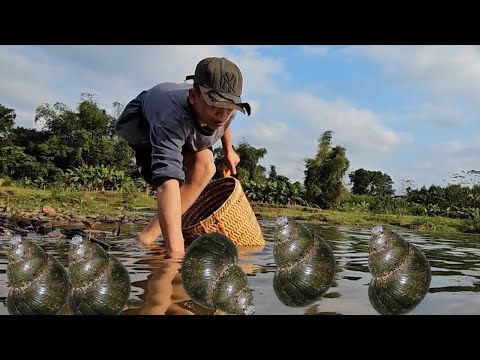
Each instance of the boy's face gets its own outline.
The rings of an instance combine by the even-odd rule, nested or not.
[[[229,120],[232,115],[234,110],[230,109],[219,108],[208,105],[203,98],[200,92],[190,88],[189,93],[189,100],[193,107],[196,115],[200,124],[203,126],[205,125],[212,129],[216,129],[221,127]]]

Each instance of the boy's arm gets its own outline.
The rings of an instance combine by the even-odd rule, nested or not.
[[[232,135],[231,134],[231,126],[230,126],[225,130],[224,134],[221,139],[225,161],[229,166],[232,174],[236,174],[236,166],[240,161],[238,154],[234,151],[231,140]]]
[[[153,188],[156,189],[157,209],[157,216],[162,232],[166,249],[166,258],[181,259],[184,254],[184,241],[182,233],[181,220],[181,209],[180,186],[185,180],[185,175],[183,169],[183,161],[182,148],[185,142],[185,134],[184,129],[157,125],[152,127],[151,131],[152,153],[152,174]]]
[[[158,185],[156,194],[157,202],[157,215],[164,239],[166,250],[166,258],[177,259],[182,259],[185,252],[181,221],[181,202],[179,186],[179,181],[176,179],[168,179],[159,186]]]

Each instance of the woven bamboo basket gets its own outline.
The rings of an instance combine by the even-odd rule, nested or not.
[[[238,179],[229,176],[227,172],[223,178],[214,180],[209,183],[191,207],[182,215],[182,230],[185,241],[190,242],[202,235],[213,232],[218,232],[226,236],[232,240],[235,245],[240,246],[261,246],[266,244],[259,224],[248,200]]]

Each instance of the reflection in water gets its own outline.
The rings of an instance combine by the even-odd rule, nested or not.
[[[147,265],[147,268],[150,273],[145,280],[136,281],[132,283],[133,287],[141,288],[144,293],[138,296],[143,302],[139,307],[127,309],[121,314],[130,315],[186,315],[192,313],[183,305],[190,300],[183,288],[180,275],[181,262],[177,261],[164,259],[165,253],[161,247],[157,246],[149,246],[150,250],[155,251],[152,255],[136,262],[136,264],[142,264]]]
[[[320,237],[314,233],[306,226],[292,219],[281,217],[277,219],[274,234],[275,241],[273,249],[273,254],[277,267],[273,279],[273,286],[275,294],[282,303],[291,307],[304,307],[317,301],[327,292],[331,285],[335,274],[336,266],[334,255],[329,245]]]
[[[277,267],[273,257],[274,221],[259,221],[267,244],[258,248],[238,248],[239,264],[247,275],[255,300],[255,315],[356,314],[379,315],[372,306],[368,296],[368,287],[372,277],[368,267],[370,228],[359,228],[351,226],[324,226],[308,224],[309,228],[321,236],[331,247],[335,256],[337,267],[333,283],[325,295],[313,304],[303,307],[289,307],[282,303],[274,293],[272,282]],[[432,277],[430,287],[424,299],[409,315],[422,314],[480,314],[479,300],[480,292],[480,235],[468,234],[438,234],[424,235],[411,231],[403,230],[398,233],[425,254],[430,263]],[[132,289],[128,303],[122,314],[148,313],[155,314],[214,314],[214,311],[202,307],[192,301],[184,291],[179,270],[163,259],[164,255],[163,243],[147,249],[136,241],[136,234],[143,229],[141,224],[125,224],[120,236],[112,235],[113,224],[97,224],[96,229],[106,233],[105,241],[112,245],[109,251],[123,263],[129,272],[132,283]],[[29,238],[36,242],[48,253],[53,255],[66,267],[68,263],[67,253],[70,243],[56,230],[45,235],[29,234]],[[6,298],[10,288],[6,275],[7,260],[6,251],[10,236],[0,235],[0,315],[7,315]],[[61,314],[69,314],[65,309]]]
[[[187,249],[182,264],[182,280],[186,293],[197,303],[208,308],[222,310],[228,314],[251,315],[255,313],[253,293],[249,287],[247,276],[238,264],[238,253],[235,245],[232,240],[220,233],[210,233],[196,238]]]
[[[151,245],[147,247],[150,254],[136,262],[135,265],[140,265],[150,273],[145,280],[136,281],[132,283],[133,287],[142,289],[143,293],[137,296],[143,301],[139,303],[132,302],[128,309],[124,310],[122,314],[127,315],[223,315],[228,314],[221,310],[203,306],[192,300],[185,290],[182,280],[181,272],[182,268],[182,263],[178,261],[164,259],[165,255],[164,249],[162,245]],[[239,258],[239,266],[246,274],[250,274],[257,269],[250,261],[251,255],[256,251],[260,251],[264,246],[252,247],[237,246],[237,250]]]

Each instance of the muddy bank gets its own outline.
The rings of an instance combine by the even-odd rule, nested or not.
[[[35,232],[42,235],[47,234],[58,228],[66,229],[90,230],[101,224],[111,224],[119,234],[122,224],[133,224],[146,225],[154,214],[153,212],[134,213],[125,215],[112,216],[112,215],[93,214],[88,216],[82,215],[76,215],[69,212],[59,213],[50,207],[44,207],[40,210],[36,211],[23,211],[15,213],[11,212],[9,208],[3,207],[0,211],[0,235],[5,234],[15,234],[13,233],[26,234],[29,232]]]

